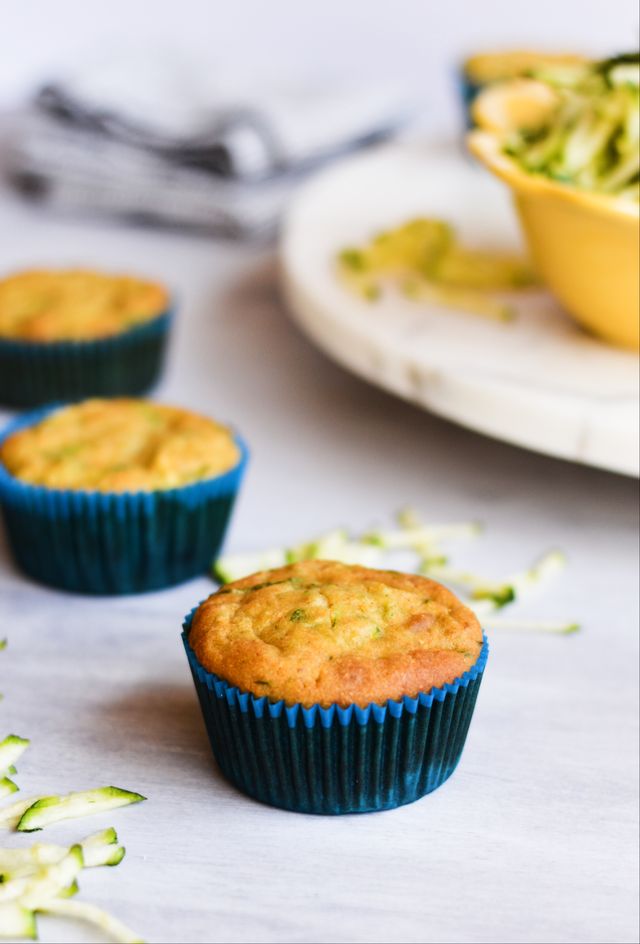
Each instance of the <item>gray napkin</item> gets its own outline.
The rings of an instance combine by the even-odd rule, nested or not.
[[[379,87],[281,89],[274,86],[248,90],[181,63],[117,60],[71,79],[45,85],[21,120],[6,155],[11,178],[18,187],[54,207],[69,210],[108,213],[145,221],[201,229],[232,236],[259,236],[273,230],[292,187],[304,173],[334,157],[384,139],[400,129],[412,111],[405,96],[396,89]]]

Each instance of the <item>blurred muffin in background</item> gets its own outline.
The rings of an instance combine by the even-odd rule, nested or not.
[[[219,551],[244,470],[247,452],[239,436],[210,418],[184,409],[132,398],[92,399],[61,408],[43,408],[14,421],[0,438],[0,499],[11,549],[19,566],[35,580],[78,593],[113,594],[141,592],[172,585],[205,573]]]
[[[118,275],[83,269],[34,270],[13,273],[0,281],[0,403],[10,406],[29,407],[53,401],[81,399],[86,396],[112,396],[142,393],[156,381],[160,371],[170,320],[170,300],[168,291],[162,284],[128,275]]]
[[[471,106],[478,93],[488,85],[498,82],[529,76],[533,73],[549,68],[555,70],[570,69],[587,62],[587,57],[576,53],[545,52],[521,49],[478,53],[472,55],[463,62],[460,71],[459,83],[464,106],[467,125],[471,127],[475,124],[471,111]]]
[[[168,293],[161,284],[126,275],[111,275],[91,270],[70,269],[66,270],[27,270],[13,274],[0,281],[0,336],[36,341],[92,340],[120,333],[161,314],[168,306]]]

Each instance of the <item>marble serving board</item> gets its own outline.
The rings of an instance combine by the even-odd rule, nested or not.
[[[536,289],[515,294],[516,320],[504,323],[423,301],[415,302],[389,289],[375,303],[360,298],[335,277],[335,253],[342,247],[367,240],[374,233],[420,215],[444,217],[455,225],[465,243],[513,250],[523,244],[507,189],[474,164],[460,149],[445,143],[412,142],[385,146],[365,155],[349,158],[316,176],[299,191],[285,219],[281,249],[284,284],[292,316],[307,335],[341,365],[373,383],[442,416],[483,433],[543,453],[637,477],[639,473],[638,359],[635,354],[613,348],[587,335],[568,318],[548,292]]]

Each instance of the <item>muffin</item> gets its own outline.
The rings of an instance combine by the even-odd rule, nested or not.
[[[158,283],[129,276],[71,269],[67,270],[32,270],[16,273],[0,280],[0,403],[16,407],[34,406],[54,401],[77,400],[87,396],[135,395],[143,392],[155,383],[162,365],[170,321],[170,300],[166,289]]]
[[[461,70],[460,85],[468,126],[472,127],[474,123],[471,108],[472,103],[480,91],[490,84],[527,76],[537,70],[565,70],[584,64],[587,60],[584,56],[573,53],[557,53],[518,49],[497,52],[479,53],[469,57],[463,62]]]
[[[296,811],[331,814],[383,810],[411,802],[440,786],[454,771],[463,748],[487,656],[487,645],[476,617],[448,589],[425,577],[314,559],[259,573],[227,585],[199,605],[185,620],[183,639],[214,754],[224,775],[246,793],[266,803]]]
[[[130,398],[90,399],[74,405],[37,411],[13,423],[0,438],[0,501],[14,557],[25,572],[39,581],[75,592],[106,594],[140,592],[176,584],[206,571],[219,549],[246,463],[247,451],[239,436],[210,419],[187,410]]]

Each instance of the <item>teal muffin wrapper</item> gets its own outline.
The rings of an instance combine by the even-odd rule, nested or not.
[[[248,459],[248,449],[237,434],[235,440],[242,454],[238,465],[223,475],[176,489],[134,493],[106,493],[51,489],[20,482],[0,463],[0,501],[10,547],[17,564],[26,574],[39,582],[72,592],[90,594],[121,594],[145,592],[180,583],[207,572],[219,550]],[[25,415],[12,423],[0,436],[0,444],[11,433],[37,422],[53,410],[49,407]]]
[[[28,342],[17,339],[0,338],[0,404],[14,408],[28,408],[61,401],[73,401],[88,397],[131,396],[142,394],[151,388],[159,378],[162,369],[173,313],[168,311],[148,322],[111,337],[85,341]]]
[[[183,641],[213,753],[224,776],[243,792],[266,804],[297,812],[320,814],[362,813],[391,809],[414,801],[438,788],[455,770],[463,749],[488,655],[488,644],[485,636],[479,659],[466,673],[451,683],[411,698],[360,707],[286,705],[244,692],[203,668],[189,644],[188,635],[195,608],[183,623]]]
[[[463,65],[459,70],[457,74],[457,85],[462,104],[466,128],[471,130],[474,126],[471,110],[473,103],[478,94],[482,91],[486,85],[473,81]]]

